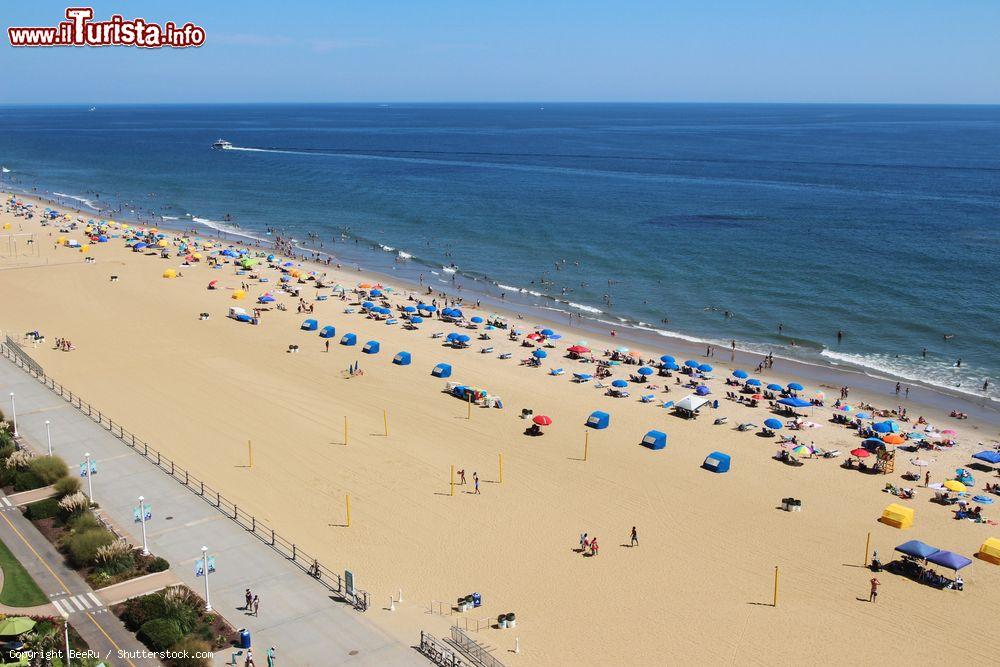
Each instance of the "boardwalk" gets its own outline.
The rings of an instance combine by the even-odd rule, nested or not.
[[[150,551],[167,559],[179,580],[204,595],[204,580],[194,576],[194,564],[205,544],[216,559],[217,570],[209,576],[211,606],[234,626],[250,630],[256,652],[262,656],[269,645],[277,646],[281,665],[311,666],[348,665],[427,665],[414,649],[394,639],[372,624],[364,615],[331,599],[331,593],[200,498],[169,477],[16,366],[0,356],[0,390],[4,396],[13,391],[17,396],[19,434],[41,451],[45,441],[45,420],[51,420],[54,452],[64,458],[73,469],[89,451],[100,471],[93,477],[94,499],[114,523],[128,528],[132,543],[141,544],[140,526],[132,521],[139,494],[153,505],[153,518],[146,524]],[[243,613],[243,590],[250,586],[262,599],[260,618]],[[225,664],[231,658],[229,651],[216,655],[216,664]]]

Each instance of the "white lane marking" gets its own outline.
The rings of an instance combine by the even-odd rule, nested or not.
[[[88,600],[85,596],[86,595],[80,594],[82,595],[77,596],[84,606],[88,609],[92,607],[92,606]]]
[[[11,507],[12,505],[10,501],[7,497],[3,497],[3,502],[7,507]]]
[[[99,607],[103,606],[103,603],[93,594],[95,593],[88,593],[87,596],[94,602],[95,606]]]
[[[70,612],[72,612],[72,608],[67,604],[68,610],[63,608],[62,603],[65,601],[61,600],[52,600],[52,604],[54,605],[61,615],[65,616]]]
[[[80,611],[84,611],[84,606],[77,600],[75,596],[68,598]]]

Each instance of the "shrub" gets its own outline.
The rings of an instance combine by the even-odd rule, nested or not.
[[[110,532],[103,528],[90,528],[83,531],[74,533],[68,540],[67,547],[71,562],[77,567],[83,567],[94,562],[99,549],[113,542],[115,538]]]
[[[0,459],[5,460],[16,450],[13,443],[4,433],[0,432]]]
[[[208,667],[212,664],[210,659],[203,657],[195,657],[199,653],[207,656],[212,651],[212,647],[208,642],[192,637],[186,637],[174,646],[172,650],[177,652],[182,656],[186,653],[186,657],[177,657],[170,660],[170,664],[176,667]]]
[[[55,498],[49,498],[27,505],[25,514],[28,519],[32,521],[57,517],[61,511],[58,502]]]
[[[89,500],[86,495],[79,491],[64,497],[59,501],[59,505],[62,511],[70,517],[78,516],[89,507]]]
[[[46,486],[46,484],[37,474],[30,470],[24,470],[16,473],[14,477],[14,491],[28,491]]]
[[[198,621],[201,604],[200,598],[187,588],[176,586],[168,589],[164,592],[165,617],[177,622],[183,633],[187,634],[194,628]]]
[[[23,449],[17,449],[8,456],[5,464],[7,468],[22,470],[27,469],[34,455],[29,450]]]
[[[81,532],[88,529],[96,528],[100,528],[101,525],[97,518],[91,513],[82,513],[68,520],[68,526],[72,531]]]
[[[147,622],[155,618],[163,617],[166,612],[162,593],[156,593],[130,599],[125,602],[121,617],[126,626],[133,632],[137,631]]]
[[[101,573],[109,575],[115,575],[131,569],[135,565],[134,550],[126,541],[117,540],[109,544],[98,548],[94,558]]]
[[[29,469],[37,475],[45,485],[49,485],[68,475],[68,469],[66,463],[60,458],[53,456],[40,456],[32,459],[29,464]]]
[[[148,572],[153,573],[161,572],[168,570],[170,566],[168,561],[161,557],[155,557],[151,562],[148,567]]]
[[[81,490],[81,482],[78,478],[67,475],[57,480],[53,486],[59,498],[60,498],[73,494]]]
[[[164,618],[155,618],[144,623],[140,628],[139,637],[147,646],[155,651],[164,651],[175,645],[183,638],[183,633],[175,620]]]

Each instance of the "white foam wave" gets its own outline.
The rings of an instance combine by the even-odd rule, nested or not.
[[[597,308],[590,306],[573,302],[568,300],[567,304],[571,307],[581,311],[596,314],[603,314],[603,311]]]
[[[163,220],[171,220],[169,221],[175,220],[179,220],[179,217],[174,216],[170,216],[164,215],[165,216],[161,216]]]
[[[456,268],[448,267],[442,267],[442,270],[447,273],[453,274],[456,273],[457,269]]]
[[[79,202],[92,209],[92,210],[100,212],[102,209],[92,200],[87,198],[58,192],[53,192],[54,195]]]
[[[249,233],[235,226],[219,221],[192,215],[191,220],[210,228],[222,232],[258,241],[266,241],[266,239]]]
[[[408,259],[413,258],[411,254],[401,250],[397,252],[397,256],[401,259]]]
[[[388,252],[392,252],[396,249],[394,247],[388,246],[387,245],[379,244],[379,246],[383,251]]]
[[[496,283],[496,286],[501,289],[508,291],[519,292],[527,292],[524,289],[499,283]]]

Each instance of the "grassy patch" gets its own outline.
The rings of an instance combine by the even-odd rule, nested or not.
[[[0,541],[0,568],[2,568],[4,578],[3,587],[0,591],[0,603],[15,607],[30,607],[48,603],[49,599],[43,592],[2,541]]]

